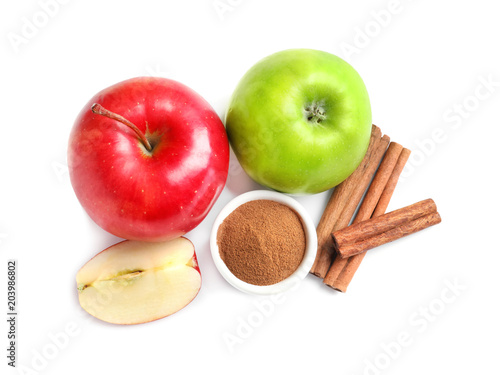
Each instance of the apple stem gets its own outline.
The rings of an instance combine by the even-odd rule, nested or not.
[[[99,104],[98,103],[94,103],[91,108],[92,112],[96,114],[101,115],[120,122],[126,125],[132,129],[136,134],[146,149],[150,152],[152,151],[152,147],[146,136],[144,134],[137,126],[122,116],[119,115],[108,110]]]

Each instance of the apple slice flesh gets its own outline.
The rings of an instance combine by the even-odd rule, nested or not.
[[[159,319],[175,313],[191,302],[197,294],[201,286],[201,277],[196,258],[195,249],[190,240],[180,237],[166,242],[144,242],[127,240],[111,246],[95,256],[79,270],[76,278],[80,304],[84,310],[100,320],[117,324],[135,324],[147,322]]]

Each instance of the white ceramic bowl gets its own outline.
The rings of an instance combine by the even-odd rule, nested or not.
[[[265,295],[283,292],[295,286],[303,279],[307,276],[313,264],[317,250],[317,238],[315,225],[307,212],[300,203],[293,198],[287,195],[273,191],[261,190],[255,190],[239,195],[229,202],[220,212],[216,218],[213,225],[210,238],[210,246],[213,259],[218,270],[227,282],[241,291],[253,294]],[[294,273],[287,278],[275,284],[262,286],[247,283],[236,277],[228,268],[220,256],[219,249],[217,243],[217,234],[219,227],[227,216],[239,206],[247,202],[260,199],[271,200],[284,204],[294,210],[299,216],[301,220],[305,231],[306,239],[306,250],[302,262]]]

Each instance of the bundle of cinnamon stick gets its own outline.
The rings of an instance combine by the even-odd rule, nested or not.
[[[383,135],[380,128],[373,125],[369,146],[364,158],[356,170],[343,182],[335,188],[324,211],[317,228],[318,244],[317,256],[310,272],[321,278],[326,285],[341,292],[345,292],[367,251],[377,246],[418,231],[440,222],[440,218],[433,200],[423,201],[386,215],[385,213],[402,171],[411,152],[396,142],[391,142],[389,136]],[[353,217],[358,206],[358,213]]]

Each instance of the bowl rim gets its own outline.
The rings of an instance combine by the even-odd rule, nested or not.
[[[215,219],[212,228],[210,236],[210,247],[213,260],[219,272],[227,282],[237,289],[250,294],[265,295],[280,293],[290,289],[294,287],[307,276],[314,262],[317,251],[317,239],[316,228],[309,214],[303,206],[295,199],[288,195],[276,191],[266,190],[253,190],[239,195],[230,200],[221,210]],[[224,219],[238,207],[245,203],[252,201],[261,199],[273,201],[284,204],[294,210],[298,215],[302,222],[306,238],[306,248],[304,256],[298,268],[287,278],[275,284],[261,286],[248,283],[236,277],[228,268],[220,256],[217,241],[217,232]]]

